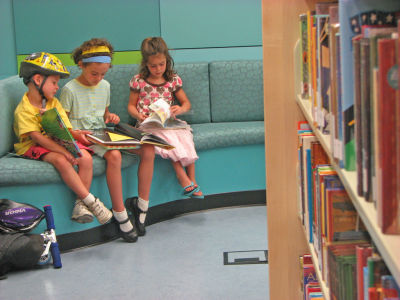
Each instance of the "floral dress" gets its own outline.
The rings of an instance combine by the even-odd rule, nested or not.
[[[190,127],[186,128],[176,129],[152,128],[146,127],[145,131],[156,135],[162,138],[175,147],[174,149],[170,150],[163,149],[159,147],[155,147],[155,153],[164,158],[170,159],[175,162],[179,161],[183,167],[185,167],[195,162],[198,158],[194,145],[192,131]],[[174,93],[178,91],[182,88],[182,80],[176,73],[171,81],[167,81],[162,84],[152,84],[148,82],[139,75],[135,75],[129,83],[131,91],[139,93],[139,98],[137,102],[137,111],[148,116],[151,112],[150,105],[162,97],[168,104],[172,105],[174,101]]]

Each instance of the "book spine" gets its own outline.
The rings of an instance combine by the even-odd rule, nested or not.
[[[360,70],[361,72],[360,61],[360,41],[357,37],[352,40],[353,50],[353,61],[354,65],[353,69],[354,85],[354,118],[355,126],[354,124],[355,142],[356,162],[357,184],[357,195],[362,196],[363,187],[362,172],[362,141],[361,118],[361,77]]]
[[[391,81],[396,60],[395,56],[396,54],[395,39],[380,39],[378,42],[378,65],[379,69],[378,76],[378,85],[379,89],[378,100],[378,123],[379,165],[381,192],[378,198],[377,208],[378,220],[378,224],[381,228],[383,233],[393,234],[400,233],[398,226],[396,226],[397,202],[397,194],[396,190],[397,186],[396,165],[396,135],[392,133],[396,132],[396,124],[394,108],[396,107],[396,92]]]
[[[362,167],[362,187],[361,194],[365,199],[369,199],[370,194],[371,178],[371,165],[370,167],[371,159],[371,152],[370,150],[371,146],[370,139],[371,141],[370,114],[370,57],[369,59],[370,53],[370,48],[369,39],[362,39],[360,42],[360,57],[361,65],[360,63],[361,97],[361,143],[362,161],[361,159]]]

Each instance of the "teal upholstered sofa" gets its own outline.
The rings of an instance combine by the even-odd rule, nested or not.
[[[265,202],[264,118],[263,97],[262,60],[252,61],[225,61],[186,63],[176,64],[175,68],[183,81],[183,87],[192,104],[192,111],[181,117],[192,125],[195,145],[200,158],[196,163],[196,178],[206,196],[204,200],[184,199],[172,167],[168,161],[156,157],[150,201],[149,224],[189,211],[233,205],[241,205]],[[20,202],[30,203],[38,207],[51,204],[55,215],[56,231],[59,237],[61,249],[66,250],[115,238],[117,232],[115,224],[101,225],[95,221],[89,224],[79,224],[71,221],[70,216],[74,201],[74,195],[63,183],[57,171],[48,163],[13,157],[12,154],[15,138],[12,128],[14,110],[26,89],[18,75],[0,80],[0,188],[0,198],[7,198]],[[122,122],[133,123],[126,109],[129,96],[129,80],[138,70],[138,65],[114,65],[104,77],[111,83],[111,102],[110,111],[118,114]],[[123,155],[123,193],[125,198],[137,195],[137,173],[138,158],[133,155]],[[111,207],[105,176],[105,161],[94,156],[94,174],[91,192],[100,198],[107,206]],[[71,78],[60,81],[60,88],[69,80],[79,74],[78,67],[70,67]],[[33,231],[41,232],[45,224],[41,224]]]

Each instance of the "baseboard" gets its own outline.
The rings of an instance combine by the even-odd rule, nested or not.
[[[254,191],[247,191],[208,195],[203,200],[195,199],[182,199],[155,206],[150,208],[146,220],[146,227],[150,225],[174,218],[183,214],[212,209],[228,207],[256,205],[266,205],[266,190],[258,190]],[[86,230],[82,231],[58,235],[57,238],[61,252],[67,252],[86,247],[92,246],[114,240],[120,237],[118,226],[114,221],[110,223]]]

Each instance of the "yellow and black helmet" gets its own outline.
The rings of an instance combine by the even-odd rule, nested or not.
[[[53,55],[49,53],[43,52],[35,52],[28,56],[21,62],[19,76],[23,78],[26,85],[29,82],[32,76],[36,74],[40,74],[48,76],[53,75],[58,75],[62,78],[66,78],[69,76],[69,72],[63,64],[60,59]]]

